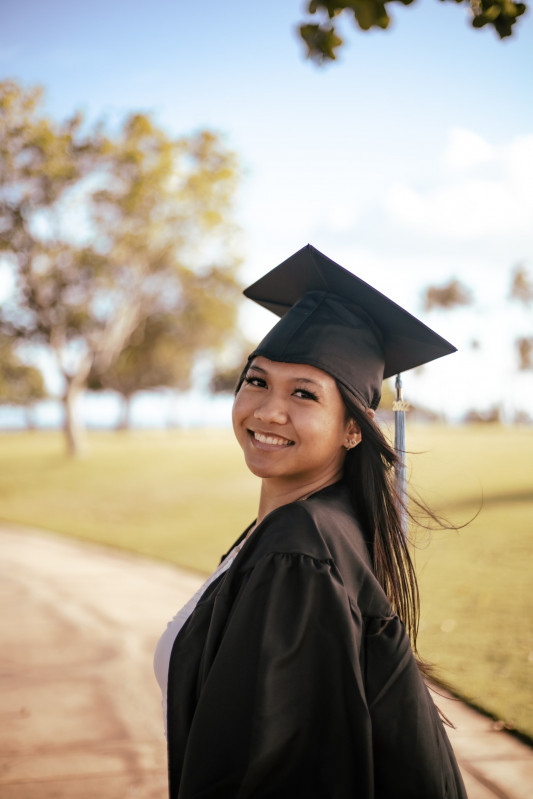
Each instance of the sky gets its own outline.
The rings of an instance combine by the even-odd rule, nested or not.
[[[466,5],[436,0],[418,0],[408,7],[390,3],[392,23],[387,31],[360,33],[350,21],[341,28],[346,43],[337,61],[320,69],[307,59],[295,27],[307,16],[300,0],[245,1],[119,0],[78,4],[61,0],[0,0],[0,78],[15,78],[26,86],[43,85],[47,112],[60,120],[80,109],[89,121],[104,119],[111,127],[133,111],[149,112],[171,134],[184,135],[205,127],[220,132],[226,145],[238,154],[243,175],[235,214],[241,230],[242,283],[251,282],[309,242],[408,309],[458,346],[460,352],[403,378],[407,398],[458,418],[468,407],[486,408],[500,402],[508,416],[518,407],[532,411],[533,374],[516,373],[512,343],[515,335],[533,334],[532,311],[506,302],[512,268],[523,262],[533,278],[533,12],[518,21],[513,39],[500,41],[492,29],[472,30]],[[454,276],[471,287],[476,304],[453,313],[424,313],[421,298],[426,285],[443,283]],[[249,308],[242,312],[242,323],[249,339],[258,341],[275,320],[268,312]]]

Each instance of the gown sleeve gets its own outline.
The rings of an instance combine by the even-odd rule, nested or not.
[[[298,553],[273,552],[264,554],[241,579],[236,595],[229,599],[222,589],[216,597],[195,683],[190,682],[190,709],[181,708],[182,727],[188,726],[185,745],[169,730],[169,762],[173,763],[170,786],[171,799],[214,798],[253,799],[295,797],[340,799],[373,797],[372,729],[365,697],[361,665],[362,617],[348,597],[333,561]],[[195,621],[188,628],[179,648],[185,653],[188,639],[194,640]],[[217,627],[217,613],[224,619],[224,629]],[[201,624],[201,607],[196,624]],[[174,701],[169,689],[169,703]]]

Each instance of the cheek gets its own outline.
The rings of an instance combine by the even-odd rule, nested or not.
[[[302,440],[307,440],[311,443],[314,450],[321,453],[341,448],[346,438],[343,425],[339,424],[332,418],[330,414],[322,414],[318,416],[313,414],[306,421],[300,429],[302,432]]]
[[[235,398],[232,408],[232,423],[235,434],[237,434],[238,422],[239,417],[240,417],[238,400],[239,399]]]
[[[323,431],[323,435],[324,443],[327,444],[328,448],[334,449],[344,450],[344,446],[347,436],[347,427],[344,423],[336,422],[330,419],[329,422]]]
[[[238,439],[240,432],[242,435],[241,429],[243,421],[247,418],[247,404],[240,391],[234,399],[232,410],[232,421],[234,432]]]

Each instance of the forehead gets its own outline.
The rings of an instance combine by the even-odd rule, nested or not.
[[[300,380],[306,380],[311,381],[326,388],[332,387],[336,388],[335,380],[328,374],[319,368],[307,364],[289,363],[270,360],[262,356],[256,356],[252,362],[249,368],[256,368],[261,370],[271,377],[276,378],[295,381]]]

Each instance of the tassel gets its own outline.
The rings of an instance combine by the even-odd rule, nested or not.
[[[409,410],[409,404],[403,400],[403,396],[401,375],[397,374],[395,383],[396,391],[396,399],[393,405],[393,409],[395,417],[395,430],[394,445],[399,461],[395,469],[395,485],[397,493],[405,506],[406,503],[406,472],[405,449],[405,412]],[[400,511],[400,521],[402,531],[405,539],[407,536],[407,528],[408,520],[406,508],[402,507]]]

